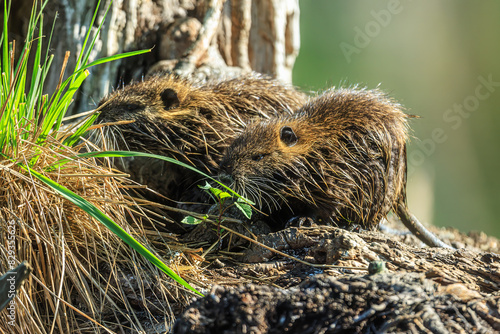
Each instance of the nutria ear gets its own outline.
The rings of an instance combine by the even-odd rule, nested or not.
[[[168,88],[163,91],[160,95],[164,105],[165,109],[172,109],[178,107],[180,103],[177,93],[172,89]]]
[[[287,126],[285,126],[281,128],[280,133],[280,138],[283,143],[290,147],[294,146],[297,142],[298,138],[291,127]]]

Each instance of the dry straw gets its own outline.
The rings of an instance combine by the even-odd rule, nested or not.
[[[4,0],[4,21],[1,41],[0,119],[0,274],[26,260],[34,269],[17,296],[0,315],[0,331],[4,333],[69,333],[122,332],[146,330],[149,324],[172,324],[175,305],[185,305],[193,294],[184,287],[179,285],[156,266],[132,249],[100,222],[73,203],[92,203],[95,210],[104,213],[174,271],[191,280],[198,279],[199,268],[182,253],[187,249],[177,244],[174,237],[156,230],[155,226],[131,197],[125,195],[127,189],[137,187],[120,172],[110,168],[105,159],[86,158],[72,159],[82,151],[99,150],[86,142],[76,145],[96,116],[91,116],[72,132],[63,132],[61,124],[75,93],[88,75],[87,67],[140,53],[136,52],[110,57],[89,63],[89,56],[95,41],[86,36],[73,73],[65,74],[66,61],[61,71],[61,79],[53,96],[42,95],[43,87],[52,59],[42,51],[43,25],[41,13],[48,1],[35,1],[28,29],[28,36],[17,61],[15,43],[8,41],[7,23],[9,3]],[[73,194],[69,201],[61,196],[61,188]],[[69,157],[63,165],[55,163]],[[42,180],[52,180],[50,186]],[[89,27],[93,26],[97,11]]]
[[[191,294],[180,288],[175,282],[144,258],[132,250],[118,237],[97,221],[58,194],[10,160],[3,160],[0,164],[0,222],[0,268],[5,272],[9,267],[9,233],[13,230],[5,228],[10,224],[15,227],[15,258],[18,263],[25,260],[33,266],[33,272],[15,302],[15,322],[10,321],[9,312],[0,312],[0,328],[7,333],[45,333],[50,331],[71,333],[77,330],[93,333],[105,327],[119,332],[119,326],[143,331],[142,325],[148,318],[152,324],[163,321],[170,324],[173,319],[170,301],[179,304],[186,304]],[[46,174],[43,167],[52,164],[61,158],[76,155],[77,151],[66,146],[55,149],[41,148],[40,160],[31,168],[42,173],[91,202],[173,269],[180,265],[190,271],[181,274],[198,278],[195,264],[188,261],[173,238],[155,230],[136,204],[122,191],[132,184],[118,172],[91,159],[70,161],[62,169]],[[19,155],[21,159],[28,161],[32,145],[25,144]],[[173,244],[174,252],[168,245]]]

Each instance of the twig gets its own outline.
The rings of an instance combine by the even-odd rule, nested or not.
[[[114,332],[110,330],[103,325],[98,322],[70,304],[63,299],[60,298],[49,289],[47,288],[45,284],[38,279],[34,274],[33,276],[34,280],[38,282],[48,293],[71,309],[85,318],[97,325],[101,327],[109,333],[114,334]]]
[[[68,120],[75,119],[73,118],[78,118],[80,117],[89,115],[95,112],[96,111],[95,109],[80,113],[65,117],[61,120],[64,122]]]
[[[138,203],[139,201],[144,205],[149,205],[153,206],[170,211],[179,213],[192,216],[196,218],[203,219],[207,218],[208,219],[219,219],[219,215],[202,214],[195,212],[181,209],[161,204],[129,196],[123,196],[129,199],[133,200]],[[243,221],[238,219],[221,216],[221,220],[234,223],[243,223]]]
[[[64,75],[68,62],[70,54],[70,51],[66,51],[62,66],[58,83],[55,90],[56,92],[59,91],[63,81]]]
[[[87,130],[92,130],[100,128],[107,126],[117,125],[121,125],[133,123],[136,121],[134,120],[123,120],[121,121],[105,123],[95,124],[89,127]]]
[[[83,177],[102,178],[107,178],[111,177],[116,178],[126,178],[130,177],[130,174],[124,174],[126,173],[120,174],[116,173],[118,174],[110,173],[112,174],[55,174],[59,177]],[[48,173],[50,175],[55,173]]]
[[[207,250],[203,252],[201,256],[204,258],[205,258],[208,253],[219,244],[219,240],[221,240],[226,237],[229,233],[229,230],[228,233],[225,234],[219,238],[218,239],[218,240],[211,245]]]

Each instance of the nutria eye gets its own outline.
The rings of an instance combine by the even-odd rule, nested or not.
[[[292,128],[288,126],[285,126],[281,128],[280,133],[280,138],[288,147],[292,147],[293,146],[297,143],[298,139],[297,135],[295,133]]]
[[[166,88],[160,95],[166,110],[173,109],[179,107],[180,103],[180,101],[176,91],[172,90],[174,89]]]
[[[261,154],[258,154],[254,155],[250,158],[254,161],[259,161],[263,159],[265,155]]]

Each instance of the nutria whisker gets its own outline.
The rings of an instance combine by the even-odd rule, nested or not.
[[[292,209],[294,215],[307,215],[312,213],[314,217],[341,225],[357,224],[365,228],[374,228],[392,209],[410,229],[414,222],[405,221],[406,199],[406,142],[408,138],[408,117],[403,111],[403,107],[380,91],[355,88],[331,89],[319,96],[311,99],[300,109],[291,115],[276,116],[251,125],[233,142],[224,155],[221,165],[237,183],[261,194],[278,195]],[[432,246],[447,246],[436,238],[426,238],[420,233],[421,240]],[[270,212],[273,208],[260,207]]]
[[[100,113],[96,123],[110,123],[128,120],[135,122],[116,125],[104,132],[100,139],[96,136],[94,140],[103,140],[118,149],[146,152],[170,157],[191,165],[204,172],[215,176],[224,151],[249,123],[285,114],[290,115],[292,111],[300,108],[305,102],[306,96],[292,87],[263,76],[254,74],[238,78],[201,84],[173,75],[154,77],[118,89],[102,99],[98,108]],[[176,201],[192,197],[190,193],[198,188],[194,184],[200,177],[194,172],[165,163],[163,175],[168,175],[167,179],[156,190],[166,197]],[[157,180],[149,180],[141,178],[141,182],[154,183]]]

